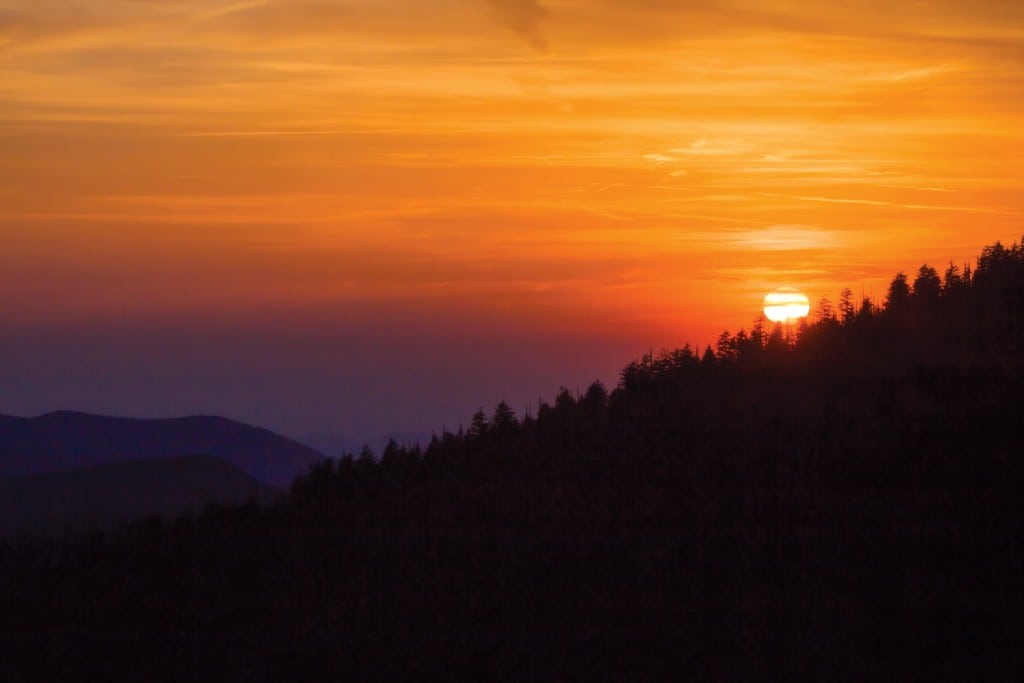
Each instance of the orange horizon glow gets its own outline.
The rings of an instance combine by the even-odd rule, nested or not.
[[[0,5],[0,134],[4,151],[0,164],[0,280],[8,322],[25,325],[130,316],[169,320],[238,315],[286,316],[295,310],[369,305],[487,332],[498,319],[511,329],[605,331],[629,329],[634,337],[665,346],[711,342],[722,329],[738,329],[759,314],[764,293],[791,282],[815,301],[847,287],[880,301],[895,271],[967,262],[988,242],[1014,240],[1024,229],[1024,69],[1024,6],[1007,3],[760,2],[638,3],[624,0],[246,1],[11,0]]]

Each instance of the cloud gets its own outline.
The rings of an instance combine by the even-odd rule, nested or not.
[[[219,25],[254,35],[279,37],[312,34],[330,34],[358,29],[359,24],[367,18],[346,5],[335,2],[299,1],[287,3],[269,2],[241,3],[201,14],[200,19],[214,22]]]
[[[733,241],[738,247],[769,251],[794,251],[814,249],[818,250],[835,248],[838,244],[837,235],[833,232],[812,226],[796,225],[776,225],[765,229],[740,232],[735,234]]]
[[[20,26],[22,22],[22,18],[19,13],[9,9],[0,8],[0,36],[8,32],[12,32]]]
[[[488,0],[494,10],[500,23],[525,38],[533,48],[540,52],[545,52],[547,48],[547,42],[540,29],[542,20],[548,15],[548,11],[536,0]]]
[[[958,206],[930,205],[858,198],[845,198],[803,195],[794,195],[763,192],[761,196],[791,199],[801,201],[823,203],[850,204],[917,210],[936,211],[948,211],[1013,216],[1021,216],[1020,212],[980,206]]]
[[[728,156],[737,155],[749,149],[749,145],[739,139],[727,139],[711,140],[702,138],[692,142],[688,147],[674,148],[670,151],[675,154],[701,156]]]
[[[644,157],[646,160],[660,164],[661,163],[668,163],[678,161],[675,157],[670,156],[658,153],[645,154]]]

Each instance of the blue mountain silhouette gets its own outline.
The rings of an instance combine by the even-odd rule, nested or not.
[[[221,458],[262,483],[280,487],[287,487],[295,477],[308,471],[310,466],[325,458],[320,452],[271,431],[217,416],[195,416],[166,419],[138,419],[102,416],[70,411],[59,411],[32,418],[0,416],[0,477],[17,477],[75,470],[113,463],[188,455],[203,455]]]

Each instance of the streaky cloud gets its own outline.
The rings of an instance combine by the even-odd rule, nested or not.
[[[532,47],[539,52],[546,52],[548,47],[546,39],[541,31],[541,23],[549,12],[536,0],[488,0],[494,10],[501,24],[525,38]]]
[[[998,215],[1015,216],[1023,215],[1019,212],[981,207],[948,206],[893,202],[880,200],[857,198],[846,198],[800,195],[794,195],[775,193],[760,193],[761,196],[790,199],[810,202],[863,205],[870,206],[890,207],[914,210],[963,212]]]

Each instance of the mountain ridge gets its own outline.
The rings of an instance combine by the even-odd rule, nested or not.
[[[17,477],[68,471],[125,461],[157,459],[192,454],[220,457],[266,485],[284,487],[326,456],[315,449],[264,428],[215,415],[200,415],[153,419],[100,415],[71,410],[57,410],[33,417],[0,415],[0,477]]]

